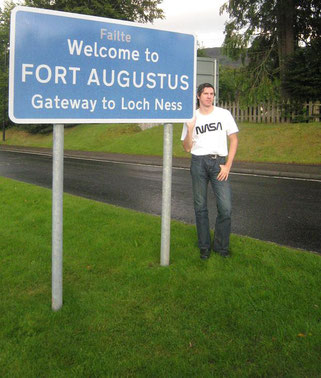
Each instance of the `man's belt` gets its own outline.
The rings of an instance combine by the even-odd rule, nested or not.
[[[209,154],[211,155],[207,155],[212,159],[216,159],[222,156],[218,155],[219,154]]]

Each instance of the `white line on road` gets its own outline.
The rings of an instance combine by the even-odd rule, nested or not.
[[[69,158],[72,159],[79,160],[103,162],[117,164],[132,165],[136,166],[153,167],[157,167],[161,168],[163,165],[149,164],[134,162],[118,161],[103,159],[87,157],[82,157],[71,155],[65,157],[65,159]],[[303,178],[292,177],[282,176],[269,175],[250,173],[230,172],[231,175],[245,176],[275,179],[291,180],[296,181],[321,182],[321,179]],[[5,152],[11,152],[28,154],[35,155],[48,156],[52,156],[51,153],[41,152],[33,152],[17,150],[2,150]],[[184,170],[189,171],[190,168],[182,167],[174,167],[173,165],[173,169],[178,170]]]

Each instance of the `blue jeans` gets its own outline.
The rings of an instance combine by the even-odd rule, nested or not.
[[[220,165],[225,165],[226,157],[219,157],[212,159],[209,155],[197,156],[192,154],[191,165],[191,172],[193,189],[194,205],[198,238],[198,244],[200,249],[211,249],[211,244],[210,231],[208,214],[207,199],[207,192],[208,184],[210,181],[216,199],[217,211],[217,215],[215,227],[213,248],[215,252],[224,254],[229,252],[229,242],[231,230],[231,214],[232,210],[230,182],[217,180],[217,176],[220,171]]]

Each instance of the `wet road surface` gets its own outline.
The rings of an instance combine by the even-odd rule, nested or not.
[[[321,181],[274,178],[237,174],[231,174],[231,180],[233,195],[233,215],[232,232],[297,248],[321,252]],[[89,161],[65,158],[64,165],[64,192],[136,210],[161,215],[162,183],[162,167],[122,163]],[[52,157],[0,151],[0,176],[7,177],[49,188],[52,184]],[[195,223],[194,218],[190,173],[185,169],[173,168],[172,189],[172,218],[189,223]],[[213,226],[216,215],[215,202],[209,188],[210,221]]]

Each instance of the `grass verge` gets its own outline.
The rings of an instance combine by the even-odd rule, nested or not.
[[[297,124],[244,124],[239,125],[240,130],[239,137],[239,147],[235,160],[258,162],[275,162],[309,164],[321,164],[321,123]],[[91,151],[132,154],[155,155],[163,155],[163,127],[159,126],[143,131],[135,124],[113,124],[85,125],[65,128],[65,149]],[[11,129],[7,130],[7,140],[4,144],[13,145],[19,145],[52,148],[52,135],[32,135],[16,127]],[[183,151],[182,145],[180,140],[182,124],[175,124],[173,130],[173,155],[177,157],[187,157],[190,155]]]
[[[160,233],[160,218],[123,209],[69,195],[64,195],[64,307],[57,313],[51,312],[51,191],[0,177],[1,212],[0,225],[0,252],[2,288],[0,296],[0,376],[49,377],[151,376],[181,377],[186,376],[226,376],[230,377],[251,376],[320,376],[321,319],[320,256],[234,235],[231,240],[233,258],[225,260],[216,255],[206,262],[200,261],[195,243],[195,227],[172,221],[171,238],[171,266],[159,267]]]

